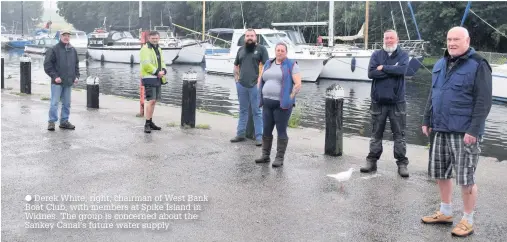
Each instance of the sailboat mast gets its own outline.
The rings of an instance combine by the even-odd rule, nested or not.
[[[366,1],[365,22],[364,36],[365,50],[369,49],[368,48],[368,35],[369,17],[369,1]]]
[[[329,14],[328,33],[328,46],[330,47],[334,46],[334,1],[331,0],[329,4]]]
[[[203,5],[202,18],[202,41],[206,40],[205,39],[205,8],[206,4],[205,6],[205,1],[203,1]]]
[[[24,8],[23,4],[24,5],[23,1],[21,1],[21,28],[22,30],[21,35],[24,36]]]
[[[404,15],[403,8],[401,4],[401,1],[399,1],[400,7],[402,14],[403,19],[407,33],[409,41],[410,40],[410,36],[406,22],[405,16]]]

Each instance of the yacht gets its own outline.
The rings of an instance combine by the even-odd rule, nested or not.
[[[266,47],[270,59],[275,58],[275,47],[277,43],[282,42],[286,43],[288,47],[288,58],[294,59],[298,64],[300,68],[303,81],[316,82],[326,62],[329,58],[323,55],[315,54],[311,54],[309,51],[297,52],[294,44],[287,36],[286,32],[270,29],[255,29],[257,36],[257,42]],[[228,75],[233,75],[234,63],[238,49],[244,45],[244,35],[245,29],[234,29],[229,53],[214,53],[205,55],[205,68],[207,73],[223,74]]]
[[[507,63],[500,65],[492,65],[492,90],[493,100],[503,102],[507,102]]]
[[[204,61],[204,57],[206,48],[199,41],[192,39],[187,38],[181,39],[175,37],[174,32],[167,26],[155,26],[154,30],[159,32],[160,36],[160,40],[159,44],[163,49],[164,47],[171,48],[181,48],[181,49],[173,61],[179,64],[200,64]]]
[[[104,28],[100,28],[91,33],[88,42],[88,47],[87,56],[94,60],[98,60],[102,62],[108,62],[121,63],[136,64],[140,64],[140,57],[139,55],[142,44],[140,40],[132,35],[128,30],[118,29],[107,31]],[[177,57],[182,47],[165,47],[161,46],[165,63],[169,65],[173,64],[173,60]]]

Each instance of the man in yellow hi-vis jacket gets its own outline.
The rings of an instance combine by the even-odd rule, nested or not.
[[[146,122],[144,128],[144,133],[151,133],[151,130],[161,130],[161,128],[155,125],[152,119],[155,106],[157,100],[160,100],[161,96],[161,85],[165,84],[167,83],[165,75],[167,74],[167,70],[166,70],[162,51],[158,44],[160,37],[159,33],[156,31],[150,31],[148,39],[148,43],[142,46],[140,53],[140,63],[142,82],[145,88],[145,96],[146,104],[145,102],[146,112],[145,110]]]

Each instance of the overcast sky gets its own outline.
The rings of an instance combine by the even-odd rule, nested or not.
[[[56,9],[56,2],[58,1],[54,0],[44,0],[44,8],[47,9]]]

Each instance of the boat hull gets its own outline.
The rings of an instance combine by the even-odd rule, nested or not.
[[[219,54],[215,55],[205,55],[205,69],[207,73],[214,74],[229,75],[233,75],[235,57],[230,55],[224,54],[220,55]],[[300,69],[302,81],[309,82],[316,82],[320,74],[324,67],[324,64],[327,59],[325,58],[304,58],[295,56],[293,59],[298,63]]]
[[[192,45],[184,46],[179,52],[176,57],[174,61],[174,63],[181,64],[200,64],[203,62],[205,53],[205,48],[202,46],[198,44],[194,44]]]
[[[27,45],[26,47],[25,45],[24,52],[26,53],[37,54],[44,55],[46,52],[48,48],[49,47],[45,47],[31,46]]]
[[[109,48],[93,47],[88,47],[88,54],[91,59],[106,62],[136,64],[140,64],[140,57],[139,55],[140,51],[140,47],[127,48],[123,47],[114,48],[108,47]],[[162,48],[162,53],[164,57],[165,64],[169,65],[173,64],[173,61],[181,50],[181,48]]]
[[[331,79],[349,80],[356,81],[372,81],[368,76],[368,69],[370,58],[370,56],[333,56],[326,64],[321,74],[320,73],[320,78]],[[405,77],[413,77],[421,66],[424,59],[421,55],[417,57],[409,57],[409,64]]]
[[[15,48],[19,48],[23,49],[26,45],[33,44],[33,41],[25,40],[17,40],[15,41],[10,41],[6,43],[6,47]]]
[[[320,78],[331,79],[349,80],[360,81],[372,81],[368,77],[368,69],[370,58],[370,56],[357,56],[335,55],[327,62],[320,74]]]
[[[494,73],[493,71],[492,78],[492,90],[493,100],[503,102],[507,102],[507,75],[506,75],[502,73]]]

